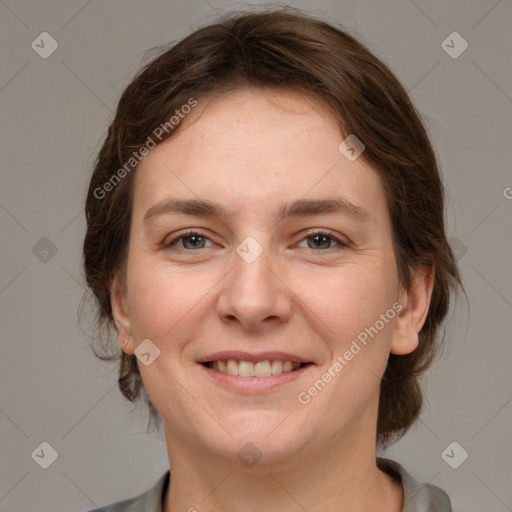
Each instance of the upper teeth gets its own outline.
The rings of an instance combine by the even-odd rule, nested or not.
[[[266,377],[292,371],[300,367],[302,363],[292,363],[291,361],[273,360],[266,360],[255,363],[250,361],[229,359],[230,360],[220,360],[208,363],[208,366],[221,372],[243,377]]]

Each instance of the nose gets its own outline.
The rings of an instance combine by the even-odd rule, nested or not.
[[[252,331],[260,331],[275,327],[288,321],[291,315],[291,300],[292,292],[287,286],[283,277],[278,270],[269,248],[267,246],[255,261],[249,262],[236,253],[234,254],[232,270],[222,279],[223,286],[217,302],[217,312],[221,320],[226,323],[239,323],[244,329]]]

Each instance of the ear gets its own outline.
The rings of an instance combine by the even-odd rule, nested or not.
[[[110,292],[110,297],[112,312],[118,335],[118,343],[122,351],[130,355],[134,353],[135,348],[133,345],[131,326],[127,308],[126,292],[125,287],[118,275],[117,275],[111,279],[109,288]]]
[[[422,265],[412,276],[412,282],[409,290],[402,289],[399,301],[403,308],[398,317],[394,332],[390,352],[396,355],[403,355],[411,353],[417,348],[419,340],[418,335],[422,328],[427,317],[428,312],[433,289],[435,271],[433,266],[429,265]]]

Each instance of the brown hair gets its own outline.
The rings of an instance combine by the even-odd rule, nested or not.
[[[391,354],[381,384],[376,441],[383,447],[399,439],[418,418],[423,401],[419,378],[432,362],[445,336],[439,340],[438,331],[448,311],[451,293],[463,288],[455,259],[446,238],[444,222],[444,191],[431,143],[419,115],[405,91],[389,68],[353,37],[341,29],[303,14],[295,9],[267,10],[258,12],[229,14],[212,25],[199,29],[155,58],[141,70],[125,90],[96,161],[86,200],[87,231],[83,247],[85,277],[97,303],[97,326],[105,331],[114,326],[108,284],[115,274],[122,278],[128,250],[134,176],[137,162],[132,155],[145,145],[156,128],[168,122],[170,117],[192,98],[201,99],[247,87],[274,88],[290,88],[309,93],[327,105],[340,122],[340,130],[345,135],[354,134],[367,146],[361,156],[380,176],[391,217],[394,249],[400,283],[408,289],[411,284],[411,271],[424,262],[435,269],[434,287],[427,318],[420,334],[420,344],[412,354],[398,356]],[[123,395],[132,402],[140,396],[147,402],[152,421],[159,416],[144,389],[135,356],[127,355],[117,349],[109,354],[98,354],[93,348],[94,354],[104,360],[120,360],[118,385]],[[162,141],[177,131],[168,129]]]

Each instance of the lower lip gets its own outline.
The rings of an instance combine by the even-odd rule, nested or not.
[[[215,370],[201,364],[202,368],[220,385],[224,388],[246,394],[258,394],[273,390],[285,384],[291,383],[305,374],[309,369],[313,365],[309,364],[302,367],[296,370],[266,377],[242,377],[233,375]]]

